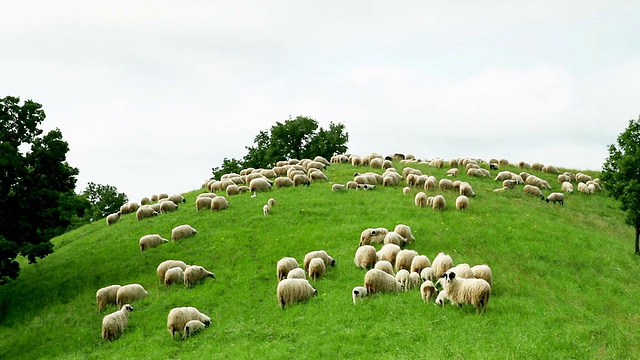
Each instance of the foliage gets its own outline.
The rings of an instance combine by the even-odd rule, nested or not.
[[[212,172],[215,178],[219,180],[222,175],[232,173],[238,173],[242,170],[243,166],[242,160],[240,160],[233,158],[229,159],[225,157],[221,166],[222,167],[216,167],[212,168]]]
[[[25,256],[31,263],[53,252],[53,245],[48,241],[69,226],[74,215],[83,210],[72,201],[78,169],[70,166],[66,161],[66,154],[69,150],[68,144],[62,138],[62,132],[58,129],[51,130],[45,136],[39,126],[46,118],[41,104],[28,100],[20,105],[20,98],[8,96],[0,100],[0,284],[18,276],[19,266],[16,260],[18,255]]]
[[[637,120],[629,120],[629,125],[625,131],[618,136],[617,143],[609,145],[609,157],[605,160],[602,173],[602,180],[610,196],[620,201],[622,210],[626,212],[626,223],[635,228],[636,232],[635,249],[635,254],[640,256],[640,138],[640,118]]]
[[[124,193],[118,193],[117,188],[111,185],[105,185],[89,182],[87,187],[82,194],[88,201],[91,205],[85,216],[89,222],[103,218],[112,213],[118,212],[121,206],[129,200]]]

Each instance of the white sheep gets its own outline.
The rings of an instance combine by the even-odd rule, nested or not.
[[[413,257],[410,267],[410,271],[413,272],[421,273],[423,269],[431,266],[431,263],[429,259],[426,255],[416,255],[418,256]]]
[[[303,267],[308,274],[309,272],[309,264],[313,258],[321,258],[326,266],[335,266],[335,260],[330,256],[329,256],[325,250],[315,250],[317,251],[312,251],[306,254],[303,260]]]
[[[299,265],[296,259],[292,257],[284,257],[277,261],[277,278],[279,282],[288,277],[287,276],[288,272],[295,268],[299,268]]]
[[[270,214],[271,208],[268,204],[265,204],[263,207],[263,215],[266,216]]]
[[[401,251],[401,247],[395,244],[386,244],[382,246],[382,247],[377,253],[377,259],[378,261],[383,260],[389,261],[394,266],[396,259],[397,254]]]
[[[193,235],[196,235],[198,233],[196,229],[187,224],[184,224],[173,228],[171,234],[171,238],[173,241],[177,241]]]
[[[449,269],[448,271],[453,272],[455,272],[457,277],[462,278],[474,278],[474,276],[470,266],[469,265],[465,263],[461,263]]]
[[[409,272],[409,280],[407,285],[409,290],[414,288],[419,287],[422,281],[419,273],[415,272]]]
[[[276,188],[288,187],[292,187],[295,185],[294,184],[293,180],[287,177],[277,177],[275,180],[275,184]]]
[[[196,333],[201,331],[207,327],[202,321],[198,320],[190,320],[185,324],[184,331],[183,340],[195,334]]]
[[[549,194],[546,199],[546,202],[551,202],[555,203],[557,202],[561,204],[563,207],[564,203],[564,193],[554,192],[550,194]]]
[[[317,290],[311,286],[308,280],[304,279],[284,279],[278,283],[276,292],[279,305],[284,311],[285,306],[297,302],[305,301],[311,298],[312,296],[317,295]]]
[[[271,185],[270,181],[266,178],[262,177],[258,177],[253,179],[249,181],[249,187],[251,192],[265,191],[270,189]]]
[[[447,296],[452,304],[461,306],[467,304],[475,306],[478,313],[485,311],[491,294],[491,287],[488,282],[483,279],[470,278],[466,279],[457,277],[455,273],[456,272],[448,271],[441,277],[444,279],[443,287],[447,292]]]
[[[463,195],[459,195],[456,199],[455,205],[457,210],[465,210],[468,208],[469,204],[469,200],[467,196]]]
[[[434,305],[438,306],[436,305],[444,306],[447,300],[449,300],[448,298],[446,289],[442,289],[438,294],[434,303]]]
[[[177,331],[183,337],[183,332],[187,323],[192,320],[199,320],[207,327],[210,325],[211,321],[209,317],[194,307],[180,307],[171,309],[168,315],[167,320],[167,328],[173,339]]]
[[[289,279],[306,279],[306,274],[304,270],[305,269],[299,268],[293,268],[295,269],[291,269],[287,274],[286,278]]]
[[[210,197],[202,196],[198,196],[195,203],[196,205],[196,210],[198,211],[204,209],[210,209],[211,207],[212,198]]]
[[[574,189],[573,184],[568,181],[564,181],[561,185],[561,191],[568,193],[570,193],[570,194],[574,192]]]
[[[202,266],[192,265],[187,267],[184,271],[184,282],[187,288],[195,285],[199,281],[210,277],[215,279],[215,275],[211,272],[207,270]]]
[[[383,244],[395,244],[402,247],[407,243],[407,239],[402,236],[396,232],[395,231],[391,231],[386,234],[384,240],[383,239]]]
[[[117,291],[121,286],[116,284],[101,288],[101,289],[97,290],[96,295],[96,301],[100,314],[106,306],[111,304],[116,305]]]
[[[410,288],[409,282],[410,280],[410,272],[405,269],[401,269],[396,272],[395,277],[396,281],[397,281],[402,284],[403,288],[404,291],[408,291]]]
[[[452,190],[453,186],[453,184],[452,180],[444,178],[440,180],[438,184],[440,190]]]
[[[459,189],[460,191],[460,195],[463,195],[469,197],[475,197],[476,195],[473,189],[469,183],[465,182],[461,182],[460,185]]]
[[[140,220],[158,215],[158,212],[154,210],[154,209],[147,205],[148,206],[141,206],[136,212],[136,217],[139,222]]]
[[[118,212],[110,214],[106,217],[106,221],[108,226],[113,224],[117,222],[120,218],[122,214],[122,212]]]
[[[402,269],[410,270],[413,259],[419,254],[415,250],[403,249],[397,253],[395,261],[395,268],[396,272]]]
[[[393,265],[388,261],[386,260],[378,260],[373,268],[381,270],[391,275],[394,275]]]
[[[236,195],[240,193],[240,187],[234,183],[235,184],[230,184],[226,186],[225,192],[227,196],[231,196]]]
[[[180,267],[172,267],[166,271],[164,279],[165,286],[168,286],[172,284],[178,282],[182,282],[184,285],[184,272],[182,268]]]
[[[293,177],[294,186],[310,186],[311,182],[308,176],[307,176],[303,174],[298,174]]]
[[[357,286],[352,289],[352,297],[354,305],[357,303],[357,299],[363,299],[367,294],[367,290],[365,287],[359,286]]]
[[[587,184],[583,182],[579,182],[577,186],[579,192],[583,193],[587,195],[591,194],[590,189],[589,191]]]
[[[135,309],[130,304],[125,304],[117,311],[112,313],[105,316],[102,321],[102,336],[105,340],[110,341],[112,340],[122,332],[127,325],[129,313]]]
[[[385,228],[379,227],[381,228],[368,228],[362,231],[360,237],[360,241],[359,246],[368,245],[375,243],[383,243],[385,237],[389,231]]]
[[[402,291],[403,287],[402,283],[398,282],[395,276],[387,273],[384,271],[375,268],[367,271],[365,275],[364,286],[367,290],[367,294],[374,294],[380,292],[382,293],[387,292],[395,292]]]
[[[213,211],[220,211],[228,208],[229,206],[229,201],[223,196],[217,196],[211,200],[211,205],[210,209]]]
[[[187,266],[187,264],[182,261],[178,260],[166,260],[158,265],[157,269],[157,273],[159,278],[159,280],[162,284],[165,280],[165,275],[168,270],[174,267],[179,267],[183,270],[185,270]]]
[[[432,204],[432,208],[435,210],[444,210],[446,207],[446,202],[445,198],[441,195],[436,195],[433,200]]]
[[[164,200],[159,203],[160,205],[160,210],[159,212],[164,214],[165,213],[177,210],[178,209],[178,205],[177,205],[173,202],[169,200]]]
[[[491,287],[493,287],[493,279],[492,272],[491,268],[487,265],[486,264],[482,264],[480,265],[476,265],[470,268],[475,278],[483,279],[488,282]]]
[[[337,192],[346,189],[346,185],[342,184],[333,184],[332,187],[332,191],[335,192]]]
[[[410,227],[404,224],[398,224],[393,231],[399,234],[404,238],[405,238],[407,242],[411,242],[415,241],[415,237],[412,235],[412,231]]]
[[[177,204],[186,202],[186,200],[182,195],[178,194],[173,194],[169,196],[168,199],[173,202],[177,205]]]
[[[427,280],[434,281],[435,279],[433,268],[429,266],[422,269],[422,270],[420,273],[421,279],[426,281]]]
[[[316,280],[320,277],[324,276],[324,274],[326,270],[326,266],[323,259],[321,258],[314,258],[310,260],[308,267],[308,274],[311,279],[315,281]]]
[[[140,238],[139,241],[140,250],[143,251],[148,249],[152,247],[155,247],[163,243],[169,242],[169,240],[161,237],[159,234],[148,234],[150,235],[145,235]]]
[[[422,192],[418,192],[415,196],[414,201],[415,205],[419,207],[424,207],[428,206],[427,201],[428,197],[427,197],[426,193]]]
[[[410,187],[404,187],[403,190],[403,195],[406,195],[410,193],[411,189]]]
[[[355,265],[362,269],[369,269],[374,267],[377,260],[375,247],[371,245],[361,245],[356,251],[354,261]]]
[[[425,303],[432,299],[437,292],[437,291],[433,282],[429,280],[426,280],[421,284],[420,289],[421,297]]]
[[[441,252],[433,259],[431,267],[433,270],[433,274],[436,279],[440,278],[446,271],[453,267],[453,262],[452,257],[442,252]]]
[[[273,198],[269,198],[267,202],[267,205],[271,206],[269,207],[274,207],[276,204],[276,200]]]
[[[446,174],[448,176],[457,177],[459,174],[459,169],[456,168],[452,168],[448,170]]]
[[[538,187],[533,185],[528,184],[524,186],[524,190],[525,194],[527,194],[540,197],[543,200],[545,200],[545,198],[541,191]]]
[[[134,301],[142,299],[148,296],[148,293],[141,284],[129,284],[123,286],[119,288],[116,294],[116,300],[117,306],[121,308],[124,305],[133,303]]]

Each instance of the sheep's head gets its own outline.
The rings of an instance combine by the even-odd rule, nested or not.
[[[130,304],[126,304],[124,305],[123,305],[121,309],[123,309],[127,311],[128,312],[134,311],[134,309]]]

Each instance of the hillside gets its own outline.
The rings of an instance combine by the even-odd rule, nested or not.
[[[601,192],[588,196],[578,193],[567,196],[564,208],[524,194],[521,185],[511,191],[493,193],[499,183],[487,178],[470,178],[462,174],[457,178],[470,182],[477,195],[464,213],[454,208],[456,192],[435,191],[445,196],[448,208],[440,212],[414,206],[415,189],[403,196],[401,187],[377,187],[372,191],[331,192],[331,183],[315,181],[311,186],[275,189],[252,196],[247,193],[229,197],[230,208],[220,212],[196,211],[194,203],[199,190],[184,194],[187,201],[177,211],[136,222],[135,213],[126,215],[108,228],[103,220],[54,238],[55,253],[33,265],[23,263],[19,279],[0,288],[0,359],[169,358],[370,358],[376,356],[399,359],[428,358],[640,358],[638,331],[640,282],[635,275],[639,259],[633,255],[633,230],[624,224],[618,204]],[[494,271],[494,288],[485,314],[476,315],[474,307],[439,307],[421,302],[418,289],[396,294],[377,294],[354,305],[349,291],[355,286],[362,285],[365,272],[352,264],[361,231],[371,226],[392,229],[401,222],[410,226],[417,240],[406,247],[433,259],[440,250],[451,255],[455,263],[488,264]],[[319,292],[311,301],[280,310],[276,297],[276,261],[289,255],[301,262],[307,252],[323,248],[336,259],[337,265],[328,269],[324,277],[311,283]],[[117,309],[112,305],[101,315],[95,307],[95,291],[105,285],[140,283],[150,292],[146,299],[134,302],[128,326],[122,336],[109,344],[100,337],[102,316]],[[166,287],[157,281],[156,266],[168,258],[205,266],[217,275],[190,289],[178,285]],[[165,325],[170,308],[193,305],[212,318],[211,326],[202,333],[184,341],[170,338]],[[155,232],[169,239],[172,227],[187,223],[199,230],[196,236],[140,252],[138,238]],[[336,163],[324,170],[331,182],[346,183],[355,173],[372,169]],[[423,172],[443,179],[447,170],[412,164]],[[278,201],[269,216],[262,216],[262,206],[270,196]],[[556,175],[530,171],[549,182],[558,191]],[[407,165],[394,163],[399,171]],[[519,172],[516,167],[503,168]]]

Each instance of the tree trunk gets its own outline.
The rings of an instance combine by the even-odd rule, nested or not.
[[[635,253],[636,255],[640,255],[640,224],[638,224],[636,225],[635,244]]]

